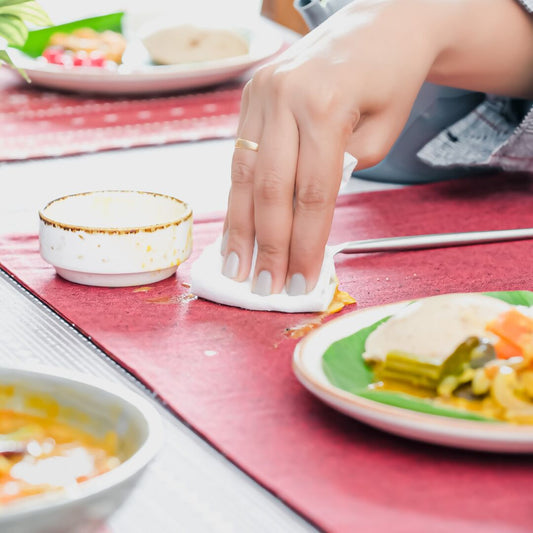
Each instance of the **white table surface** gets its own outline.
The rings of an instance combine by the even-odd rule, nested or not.
[[[225,211],[231,178],[230,166],[233,149],[233,140],[225,139],[105,152],[76,156],[18,162],[0,163],[0,234],[37,232],[38,224],[37,210],[52,199],[73,193],[92,190],[113,189],[147,190],[173,195],[189,203],[196,215]],[[382,189],[387,185],[352,178],[341,194]]]

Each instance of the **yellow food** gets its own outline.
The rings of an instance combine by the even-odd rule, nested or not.
[[[48,418],[7,410],[0,410],[0,506],[37,494],[69,488],[108,471],[120,464],[117,454],[117,439],[115,433],[109,433],[101,438],[97,438],[81,430],[60,422],[52,417]]]
[[[108,60],[120,63],[127,44],[125,38],[119,33],[108,30],[100,33],[88,28],[80,28],[69,34],[58,32],[53,34],[50,39],[48,46],[58,47],[75,53],[82,51],[88,53],[95,52],[99,52]]]
[[[407,306],[375,329],[367,338],[363,357],[373,368],[376,381],[371,388],[389,390],[426,398],[437,404],[469,410],[491,418],[521,424],[533,424],[533,321],[527,309],[516,307],[489,296],[473,294],[455,294],[428,298]]]

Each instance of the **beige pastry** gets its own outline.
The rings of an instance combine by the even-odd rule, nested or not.
[[[181,25],[158,30],[146,37],[143,41],[153,61],[159,64],[174,64],[196,62],[215,60],[248,54],[248,45],[245,39],[235,31],[215,28],[203,28],[190,25]]]

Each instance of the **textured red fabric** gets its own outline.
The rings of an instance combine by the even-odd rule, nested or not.
[[[235,135],[238,122],[242,83],[234,83],[204,90],[157,97],[104,97],[70,94],[35,89],[6,72],[1,72],[0,77],[0,115],[2,123],[0,130],[0,161],[7,161],[77,154],[114,149],[165,144],[202,139],[231,137]]]
[[[82,287],[62,280],[39,257],[37,236],[16,236],[0,240],[0,259],[3,266],[157,392],[193,428],[252,477],[325,531],[417,533],[454,531],[494,533],[532,531],[533,523],[531,487],[533,464],[530,457],[469,452],[418,443],[379,432],[334,411],[309,394],[296,380],[290,368],[295,341],[284,336],[285,329],[308,321],[314,316],[245,311],[187,298],[189,262],[180,267],[177,276],[154,285],[146,292],[133,288],[113,289]],[[513,175],[487,177],[350,196],[339,199],[331,242],[360,238],[533,226],[533,177]],[[533,289],[531,260],[533,248],[532,240],[431,250],[344,256],[337,256],[337,269],[341,287],[357,298],[359,308],[409,298],[455,291]],[[195,255],[222,229],[219,219],[195,223]]]

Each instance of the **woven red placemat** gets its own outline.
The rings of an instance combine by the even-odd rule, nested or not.
[[[30,87],[10,72],[0,72],[0,161],[10,161],[70,155],[115,149],[167,144],[195,140],[231,137],[235,135],[238,122],[242,84],[236,82],[198,91],[161,96],[141,97],[102,97],[62,93]]]
[[[418,443],[375,430],[332,410],[309,394],[296,380],[291,370],[292,353],[297,341],[286,336],[286,329],[310,320],[313,316],[244,311],[189,298],[187,286],[190,261],[181,266],[176,276],[149,287],[113,289],[84,287],[61,280],[39,256],[37,236],[11,236],[0,240],[0,261],[3,266],[156,392],[203,437],[265,487],[318,526],[326,531],[399,532],[527,532],[532,525],[531,484],[533,464],[529,457],[469,452]],[[533,177],[511,175],[488,177],[349,196],[339,199],[331,241],[422,233],[498,229],[533,226]],[[357,298],[357,308],[443,292],[533,289],[531,263],[533,240],[419,251],[339,256],[336,261],[341,287]],[[221,231],[221,220],[195,221],[195,255]]]

